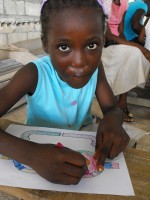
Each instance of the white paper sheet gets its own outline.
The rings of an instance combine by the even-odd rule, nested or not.
[[[0,185],[4,185],[8,186],[25,188],[45,190],[49,190],[69,192],[87,193],[102,194],[122,195],[129,196],[134,196],[134,193],[128,171],[123,154],[122,152],[120,155],[113,160],[108,159],[103,172],[99,175],[91,174],[91,178],[83,178],[78,185],[67,186],[63,185],[54,184],[47,181],[34,172],[33,174],[33,170],[22,164],[24,168],[19,170],[15,165],[13,160],[1,155],[0,156]],[[94,153],[95,138],[96,133],[92,132],[74,131],[67,130],[35,127],[31,127],[18,125],[10,125],[6,131],[11,134],[21,138],[39,143],[51,143],[55,144],[61,142],[65,146],[74,150]]]

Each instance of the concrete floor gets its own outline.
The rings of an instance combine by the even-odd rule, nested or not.
[[[130,123],[131,126],[141,129],[147,132],[150,132],[150,108],[148,107],[146,107],[134,105],[129,104],[128,107],[131,113],[132,112],[134,115],[135,121],[134,123]],[[26,105],[21,106],[21,107],[14,110],[10,112],[4,116],[2,117],[4,118],[21,123],[24,123],[26,116]],[[10,196],[4,193],[0,192],[0,200],[18,200],[17,198]]]

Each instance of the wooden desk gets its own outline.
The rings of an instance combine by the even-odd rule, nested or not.
[[[135,149],[127,149],[125,153],[125,157],[130,175],[133,186],[135,193],[136,196],[132,197],[127,196],[127,197],[122,196],[104,195],[83,194],[73,193],[58,192],[46,191],[34,190],[26,189],[14,188],[12,187],[0,186],[0,190],[16,197],[26,200],[47,200],[45,199],[54,200],[106,200],[150,200],[150,153],[148,152]],[[0,119],[0,127],[4,129],[10,124],[10,122],[5,120]],[[114,183],[115,185],[115,180]]]

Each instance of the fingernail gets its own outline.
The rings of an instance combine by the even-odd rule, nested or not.
[[[104,168],[102,167],[104,166],[99,166],[98,169],[101,173],[102,172]]]

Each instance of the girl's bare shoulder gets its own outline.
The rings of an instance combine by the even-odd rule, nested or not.
[[[34,93],[34,89],[35,90],[38,78],[38,71],[36,65],[33,63],[28,63],[28,64],[24,66],[17,72],[13,78],[10,83],[11,85],[11,82],[20,84],[25,89],[26,89],[27,94],[28,93]]]
[[[29,63],[21,68],[14,76],[9,82],[9,83],[2,88],[0,88],[0,116],[1,116],[7,112],[13,105],[25,95],[28,94],[33,94],[36,88],[37,83],[38,79],[38,72],[36,67],[35,64],[31,63]]]

